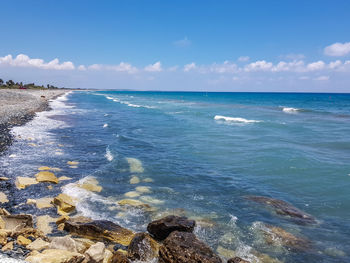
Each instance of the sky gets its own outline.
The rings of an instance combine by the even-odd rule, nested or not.
[[[16,82],[33,82],[44,85],[49,83],[60,87],[75,88],[196,91],[321,92],[350,92],[350,0],[326,1],[322,0],[294,1],[290,0],[278,1],[247,0],[225,1],[187,0],[170,1],[164,0],[86,1],[56,1],[38,0],[32,1],[2,0],[0,10],[1,14],[0,31],[0,77],[4,80],[12,79]]]

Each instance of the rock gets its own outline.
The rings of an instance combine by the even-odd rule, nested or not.
[[[50,249],[46,249],[41,253],[34,255],[32,255],[26,258],[26,261],[32,263],[81,263],[84,259],[85,258],[82,254],[74,252],[64,251],[66,250]]]
[[[53,202],[57,207],[57,213],[61,215],[66,215],[74,211],[75,209],[75,205],[73,201],[70,196],[67,195],[63,193],[61,194],[60,194],[56,197],[55,197]]]
[[[23,228],[17,231],[11,231],[11,236],[12,238],[16,238],[21,235],[29,239],[34,239],[41,238],[45,240],[47,239],[47,238],[42,231],[29,227],[25,227],[27,228]]]
[[[180,217],[171,215],[161,219],[150,222],[147,227],[147,231],[154,237],[158,240],[163,240],[168,237],[171,232],[176,231],[189,232],[193,232],[194,228],[196,224],[194,220],[189,220],[185,217]]]
[[[53,198],[49,197],[44,197],[46,198],[41,198],[36,200],[36,205],[38,209],[50,208],[53,207],[52,202],[53,202]]]
[[[47,166],[43,166],[38,168],[39,171],[44,171],[52,169],[51,168]]]
[[[53,249],[64,250],[72,252],[78,252],[77,246],[75,240],[68,236],[63,236],[65,237],[54,237],[49,245],[49,249]]]
[[[61,170],[63,169],[54,167],[49,170],[53,171],[57,171],[55,172],[63,171]]]
[[[62,224],[57,225],[57,230],[62,231],[64,231],[64,223],[60,223]]]
[[[9,242],[5,245],[3,246],[1,250],[4,251],[14,250],[13,249],[13,243],[15,242],[12,241],[10,242]]]
[[[88,263],[102,263],[104,259],[105,251],[105,245],[101,242],[97,242],[97,243],[91,246],[84,254]]]
[[[128,163],[130,168],[130,172],[133,173],[143,173],[144,171],[144,167],[143,169],[142,163],[141,161],[135,158],[126,158],[126,159]]]
[[[1,218],[4,222],[4,227],[2,228],[9,230],[13,230],[17,231],[26,227],[33,227],[33,222],[32,217],[31,215],[27,215],[22,214],[18,215],[4,215],[0,216]]]
[[[10,215],[10,213],[4,208],[0,208],[0,215]]]
[[[86,190],[94,192],[100,192],[102,191],[102,187],[98,185],[99,183],[96,179],[91,177],[87,177],[87,178],[77,185],[80,187]]]
[[[62,176],[58,178],[59,181],[72,180],[72,178],[70,177],[64,176]]]
[[[30,250],[35,250],[40,251],[48,248],[50,243],[47,242],[40,238],[37,238],[37,239],[25,247]]]
[[[150,183],[154,181],[152,178],[147,178],[143,179],[143,182]]]
[[[236,252],[232,250],[228,249],[225,248],[219,245],[216,250],[217,253],[221,256],[227,259],[230,258],[234,258],[236,256]]]
[[[133,232],[114,223],[110,221],[104,220],[99,220],[88,222],[80,222],[72,220],[67,220],[65,223],[64,230],[72,234],[73,234],[95,240],[102,241],[106,240],[118,243],[124,245],[129,245],[134,235]]]
[[[82,254],[93,245],[95,244],[94,242],[88,239],[84,238],[73,238],[76,244],[76,245],[78,252]]]
[[[113,256],[111,262],[112,263],[130,263],[129,259],[122,253],[118,252],[116,252]]]
[[[79,162],[77,161],[68,161],[67,164],[70,165],[74,166],[79,164]]]
[[[35,173],[36,180],[39,182],[48,182],[58,184],[59,180],[58,179],[54,174],[54,173],[46,171],[42,171],[36,174]]]
[[[137,192],[135,191],[132,191],[125,193],[124,196],[131,198],[139,197],[141,195]]]
[[[215,254],[206,244],[198,240],[194,234],[189,232],[184,232],[174,231],[165,239],[162,245],[159,250],[159,263],[195,263],[199,262],[204,263],[221,263],[220,257]]]
[[[241,259],[243,258],[237,257],[235,257],[230,259],[226,262],[229,263],[249,263],[251,262]]]
[[[264,204],[273,208],[277,214],[281,215],[288,216],[299,221],[301,223],[308,223],[313,224],[317,223],[314,217],[304,212],[293,206],[293,205],[282,200],[261,196],[247,196],[247,199],[251,200],[255,202]]]
[[[38,216],[37,219],[37,229],[41,231],[46,235],[52,232],[52,226],[51,228],[50,223],[55,222],[55,218],[53,218],[47,215],[42,215],[44,216]]]
[[[160,205],[165,203],[163,202],[165,201],[157,199],[150,196],[141,196],[140,199],[145,202],[148,203],[156,205]]]
[[[26,246],[30,244],[31,242],[32,244],[32,241],[21,235],[20,234],[17,238],[17,244],[21,245],[22,246]]]
[[[151,188],[146,186],[138,186],[137,188],[136,186],[136,191],[142,193],[151,193]]]
[[[159,244],[152,238],[146,233],[139,233],[134,236],[134,237],[128,247],[128,258],[134,261],[136,260],[149,262],[153,260],[154,258],[158,258],[159,246]]]
[[[113,253],[107,249],[105,251],[104,258],[102,263],[110,263],[112,261]]]
[[[50,191],[51,190],[53,189],[52,185],[48,185],[47,187]]]
[[[15,184],[18,190],[19,189],[24,189],[28,186],[36,184],[38,184],[38,180],[37,182],[36,179],[27,177],[17,177]]]
[[[150,206],[149,205],[142,202],[138,200],[130,199],[124,199],[119,201],[118,200],[118,204],[122,206],[126,205],[140,208],[150,209],[152,207]]]
[[[140,179],[136,176],[133,176],[130,180],[130,184],[136,184],[140,183]]]
[[[7,240],[8,232],[4,230],[0,229],[0,245],[2,245],[2,246],[6,244],[7,242]]]
[[[10,178],[4,177],[0,177],[0,181],[8,181],[9,179]]]
[[[59,217],[56,221],[56,225],[57,225],[61,224],[70,219],[70,217],[68,216],[63,216]]]
[[[34,199],[27,199],[27,200],[26,204],[31,205],[35,205],[36,204],[36,200]]]
[[[0,203],[5,203],[9,202],[9,201],[6,194],[4,192],[0,192]]]

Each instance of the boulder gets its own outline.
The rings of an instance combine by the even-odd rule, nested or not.
[[[117,253],[113,254],[113,256],[111,260],[111,263],[130,263],[129,259],[124,254],[120,252],[115,252]]]
[[[4,208],[0,208],[0,215],[10,215],[10,213]]]
[[[110,250],[106,249],[105,248],[104,260],[103,258],[103,263],[111,263],[111,262],[113,255],[113,254]]]
[[[55,197],[53,202],[57,207],[57,213],[61,215],[66,215],[74,211],[75,209],[75,205],[71,197],[63,193],[62,193]]]
[[[9,202],[9,201],[6,194],[4,192],[0,192],[0,203],[5,203]]]
[[[102,241],[106,240],[118,243],[127,246],[129,245],[134,235],[132,231],[122,227],[110,221],[104,220],[99,220],[88,222],[80,222],[76,220],[69,219],[64,224],[64,230],[72,234],[95,240]]]
[[[229,263],[249,263],[251,262],[241,259],[243,258],[237,257],[235,257],[230,259],[226,262]]]
[[[45,240],[47,240],[47,238],[42,231],[29,227],[25,227],[27,228],[22,228],[18,230],[15,230],[11,231],[11,236],[12,238],[16,238],[21,235],[27,238],[35,238],[33,239],[41,238]]]
[[[201,241],[197,239],[193,233],[188,232],[184,232],[174,231],[164,240],[162,245],[159,250],[159,263],[195,263],[199,262],[204,263],[220,263],[222,262],[219,256],[214,253],[211,248]]]
[[[85,255],[87,262],[88,263],[102,263],[104,259],[105,253],[105,245],[101,242],[97,242],[97,243],[93,245],[87,250],[86,251],[84,255]]]
[[[50,243],[43,240],[44,239],[38,238],[37,239],[25,247],[28,248],[26,249],[40,251],[48,248]]]
[[[196,224],[194,220],[189,220],[185,217],[180,217],[172,215],[153,221],[147,225],[147,230],[152,236],[158,240],[162,240],[168,237],[171,232],[176,231],[189,232],[193,232],[194,228]]]
[[[31,240],[27,238],[22,235],[19,235],[17,238],[17,244],[22,245],[20,246],[25,246],[25,247],[31,243],[33,242]]]
[[[247,196],[246,198],[255,202],[263,204],[273,208],[277,214],[290,217],[291,218],[295,219],[300,223],[316,224],[317,223],[315,218],[308,214],[300,210],[291,204],[282,200],[280,200],[268,197],[260,196]]]
[[[26,258],[26,261],[32,263],[82,263],[85,257],[81,254],[79,253],[62,250],[54,249],[47,249],[40,253],[36,253]]]
[[[65,237],[54,237],[49,245],[48,249],[55,249],[64,250],[72,252],[78,252],[77,246],[75,240],[68,236],[63,236]]]
[[[26,187],[31,185],[38,184],[38,182],[35,178],[23,177],[17,177],[15,182],[16,188],[22,190],[20,189],[25,189]]]
[[[153,260],[154,258],[158,258],[159,248],[159,244],[152,238],[146,233],[137,233],[132,240],[129,246],[128,247],[128,258],[134,261],[136,260],[149,262]]]
[[[36,180],[39,182],[48,182],[57,184],[59,181],[57,177],[56,177],[54,173],[47,171],[42,171],[36,174],[35,173]]]
[[[13,230],[17,231],[24,228],[29,227],[33,227],[33,220],[31,215],[28,215],[20,214],[18,215],[1,215],[0,217],[3,221],[4,227],[2,228],[9,230]]]
[[[89,239],[83,238],[73,238],[76,244],[76,245],[78,252],[83,254],[83,253],[93,245],[95,244],[94,242]]]

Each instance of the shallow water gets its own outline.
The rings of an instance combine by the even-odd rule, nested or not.
[[[236,251],[237,255],[254,260],[255,250],[285,262],[350,262],[350,194],[350,95],[338,94],[211,93],[155,92],[123,92],[91,91],[86,92],[74,92],[53,102],[52,111],[39,113],[37,118],[26,125],[12,130],[17,139],[5,156],[0,157],[2,172],[11,177],[21,176],[33,176],[39,167],[44,165],[63,169],[56,175],[73,177],[74,181],[91,176],[96,177],[103,189],[100,193],[91,193],[67,181],[62,190],[79,199],[78,212],[96,219],[108,219],[137,231],[144,231],[149,221],[169,213],[184,215],[197,219],[196,234],[224,256],[228,249]],[[260,232],[263,226],[260,222],[283,227],[287,231],[310,240],[312,247],[303,251],[290,249],[277,245],[266,245]],[[277,214],[267,207],[245,199],[249,195],[262,195],[284,200],[316,218],[317,224],[303,224]],[[20,200],[37,196],[55,195],[61,191],[58,186],[50,191],[44,185],[36,185],[14,195]],[[126,209],[116,204],[118,200],[129,198],[125,194],[153,206],[152,212],[140,209]],[[67,161],[80,161],[76,167],[67,165]],[[18,206],[18,210],[31,211],[27,206]],[[134,177],[133,182],[141,181],[133,185],[129,182]]]

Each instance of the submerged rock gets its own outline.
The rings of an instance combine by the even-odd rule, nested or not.
[[[129,245],[134,235],[132,231],[122,227],[110,221],[104,220],[99,220],[88,222],[81,222],[74,220],[69,219],[64,224],[64,230],[72,234],[74,234],[94,240],[98,240],[101,241],[106,240],[111,241],[127,246]]]
[[[130,184],[136,184],[140,183],[140,179],[136,176],[133,176],[130,180]]]
[[[35,173],[36,180],[39,182],[48,182],[58,184],[59,180],[58,179],[55,175],[54,173],[47,171],[42,171],[36,174]]]
[[[67,161],[67,164],[73,166],[77,165],[80,163],[77,161]]]
[[[129,206],[140,208],[149,209],[151,209],[151,206],[142,202],[138,200],[130,199],[124,199],[119,201],[118,200],[118,204],[122,206],[126,205]]]
[[[300,210],[291,204],[282,200],[280,200],[268,197],[260,196],[247,196],[247,199],[251,200],[255,202],[264,204],[269,206],[273,208],[276,212],[278,214],[291,217],[291,218],[296,219],[303,223],[308,223],[315,224],[316,222],[315,218],[308,214]]]
[[[197,263],[199,262],[204,263],[220,263],[222,262],[219,256],[218,256],[204,243],[196,238],[196,237],[193,233],[185,232],[174,231],[164,240],[163,244],[160,248],[159,253],[159,263]]]
[[[137,234],[136,234],[128,247],[128,258],[134,261],[135,260],[144,261],[148,262],[158,257],[159,249],[159,244],[152,238],[146,233],[139,233]]]
[[[23,177],[17,177],[15,183],[16,186],[18,190],[24,189],[28,186],[36,184],[38,184],[38,182],[35,178]]]
[[[41,253],[37,253],[26,258],[26,261],[32,263],[81,263],[84,259],[85,258],[82,254],[74,252],[70,252],[65,250],[53,249],[46,249]]]
[[[46,166],[41,166],[43,167],[39,167],[38,170],[41,171],[46,171],[52,169],[50,167]]]
[[[75,205],[71,197],[63,193],[61,194],[60,194],[56,197],[55,197],[53,202],[57,207],[57,213],[61,215],[66,215],[74,211],[75,209]]]
[[[171,215],[161,219],[153,221],[154,222],[149,223],[147,227],[147,231],[154,237],[158,240],[162,240],[168,237],[170,233],[174,231],[193,232],[194,228],[196,224],[195,221],[187,219],[186,217],[180,217]]]
[[[100,192],[102,191],[102,187],[100,186],[98,181],[94,178],[90,177],[86,178],[84,178],[86,179],[82,181],[84,182],[79,183],[78,186],[86,190],[94,192]]]

